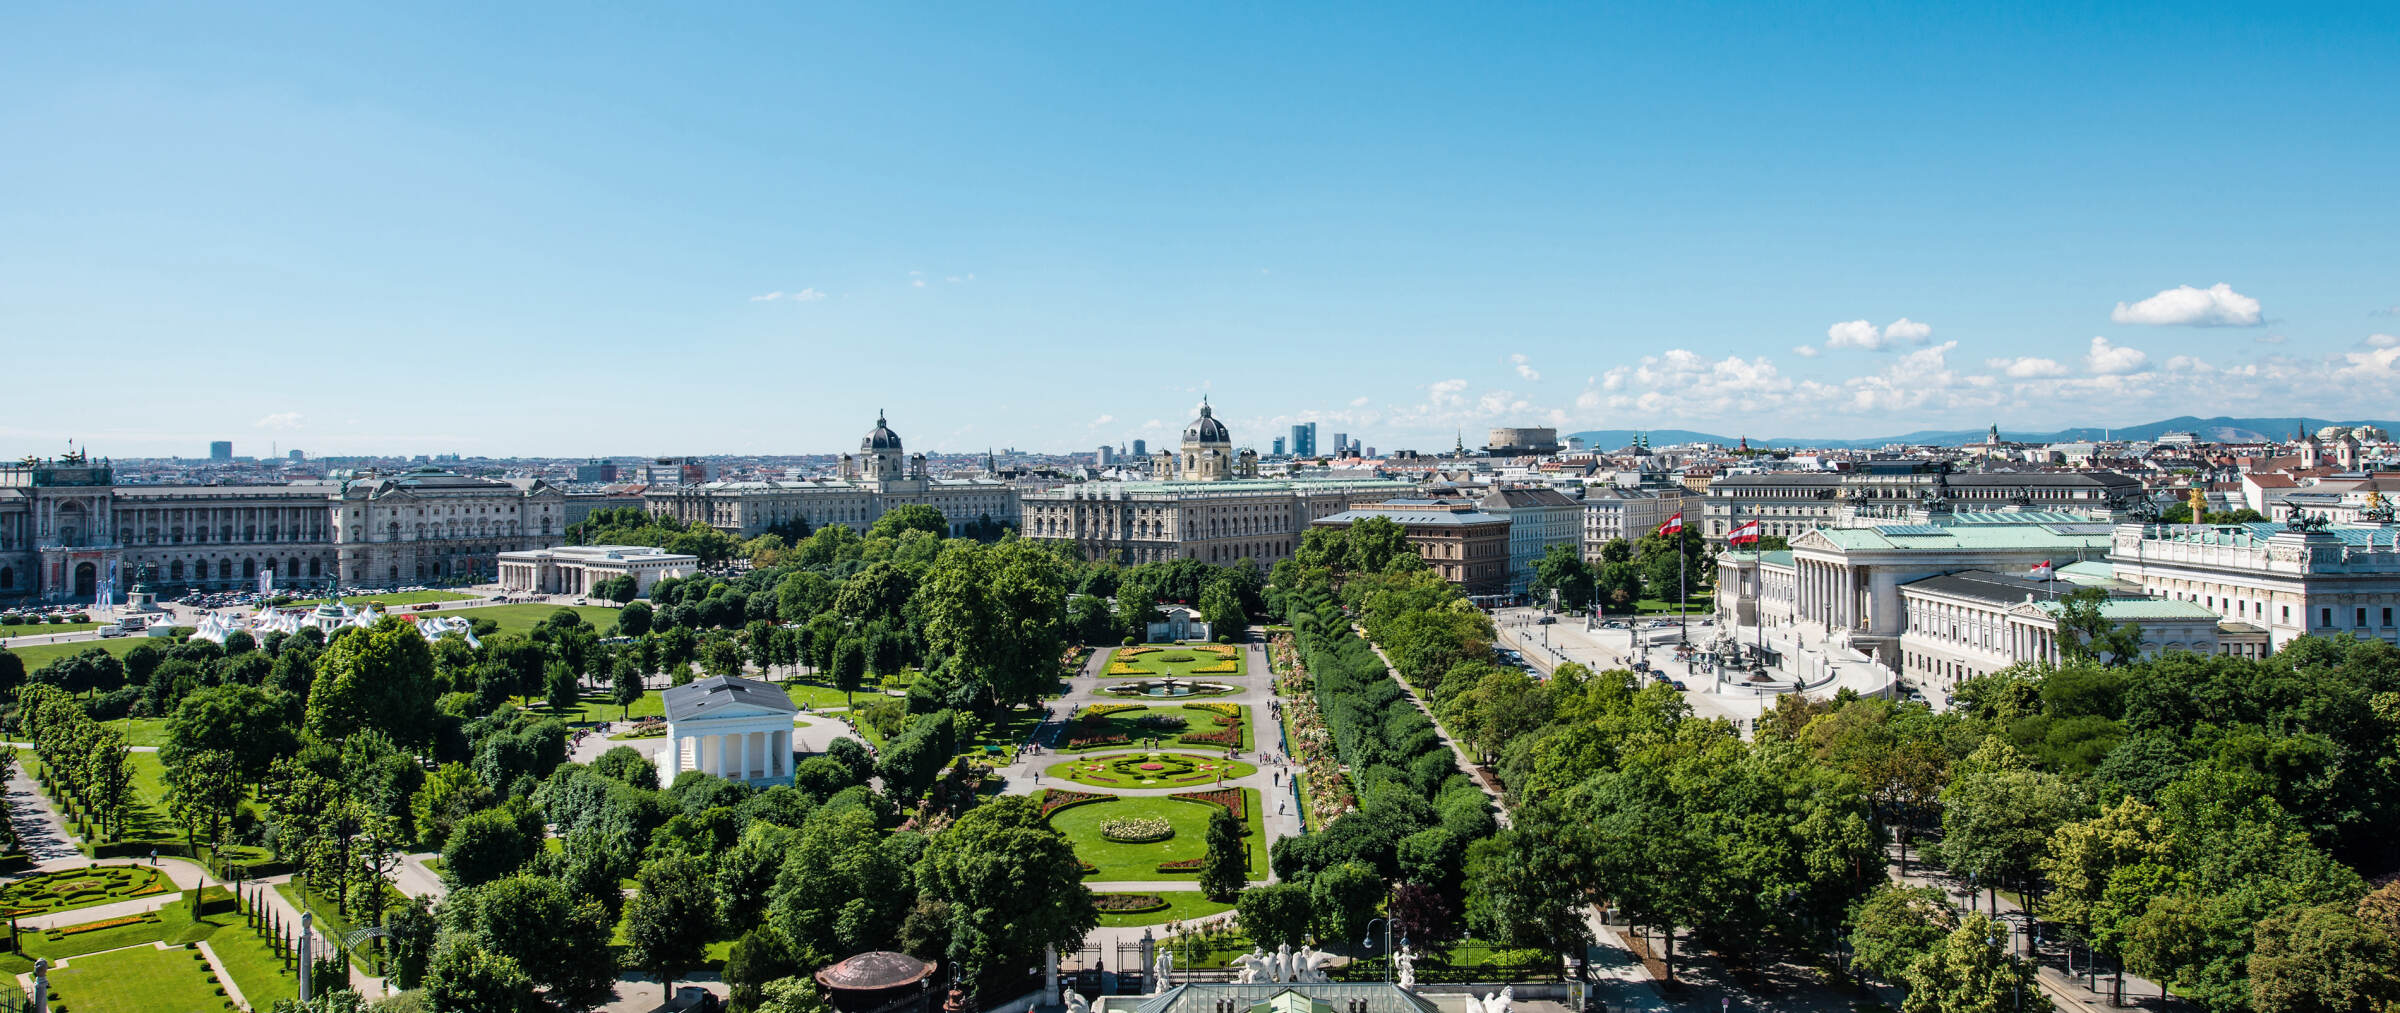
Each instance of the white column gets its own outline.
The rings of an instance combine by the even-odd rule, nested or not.
[[[784,777],[789,775],[792,750],[791,739],[793,732],[789,728],[776,733],[776,747],[774,753],[774,777]]]

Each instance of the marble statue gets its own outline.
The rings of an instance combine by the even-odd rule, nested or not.
[[[1290,981],[1300,983],[1327,983],[1330,979],[1324,969],[1334,960],[1332,954],[1304,947],[1294,956]]]
[[[1173,960],[1173,951],[1162,949],[1156,956],[1153,969],[1154,980],[1151,994],[1161,994],[1170,986],[1172,978]]]
[[[1288,943],[1279,944],[1272,967],[1273,973],[1271,980],[1277,983],[1286,983],[1293,980],[1293,954]]]
[[[1463,996],[1464,1013],[1484,1013],[1481,1001],[1470,991]]]
[[[1235,980],[1238,984],[1252,984],[1275,982],[1271,956],[1255,946],[1251,953],[1242,955],[1234,959],[1233,963],[1241,968]]]
[[[1090,1006],[1088,1000],[1070,987],[1062,989],[1062,1000],[1066,1013],[1090,1013]]]
[[[1396,981],[1400,988],[1413,990],[1416,985],[1413,966],[1415,958],[1410,948],[1404,944],[1393,957],[1396,970]]]
[[[1513,985],[1505,985],[1498,993],[1487,996],[1482,1003],[1482,1013],[1507,1013],[1513,1001]]]

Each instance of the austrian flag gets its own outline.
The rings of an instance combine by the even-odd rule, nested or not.
[[[2053,574],[2053,563],[2049,560],[2044,560],[2033,565],[2030,569],[2028,575],[2029,579],[2042,580],[2052,579]]]
[[[1729,546],[1735,546],[1757,543],[1761,537],[1761,524],[1757,521],[1749,521],[1736,525],[1729,533],[1727,541]]]
[[[1677,512],[1658,528],[1657,533],[1661,535],[1679,535],[1683,530],[1683,512]]]

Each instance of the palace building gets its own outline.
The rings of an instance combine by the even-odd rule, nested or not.
[[[901,438],[880,413],[875,426],[862,440],[859,455],[842,455],[837,478],[781,481],[729,481],[652,485],[641,496],[647,513],[713,526],[736,538],[749,538],[799,519],[812,531],[836,523],[863,532],[886,511],[905,504],[931,505],[942,512],[954,535],[964,535],[977,520],[1009,525],[1018,521],[1019,507],[1015,487],[995,477],[931,478],[923,454],[905,455]]]
[[[1023,538],[1077,544],[1089,558],[1115,558],[1127,565],[1176,559],[1193,559],[1222,564],[1249,557],[1264,567],[1291,555],[1311,522],[1366,504],[1411,494],[1410,483],[1377,478],[1259,479],[1254,449],[1235,449],[1229,430],[1204,401],[1177,451],[1155,455],[1152,481],[1089,481],[1020,494]]]
[[[163,593],[253,586],[261,572],[271,572],[285,586],[390,586],[413,582],[491,579],[498,553],[553,545],[564,530],[564,493],[542,481],[481,479],[427,467],[342,481],[246,486],[117,485],[109,462],[72,454],[0,467],[0,600],[89,600],[112,578],[120,595],[145,571]]]

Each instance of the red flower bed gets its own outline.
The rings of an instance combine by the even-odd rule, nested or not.
[[[1095,909],[1103,913],[1139,913],[1165,909],[1170,906],[1162,897],[1152,894],[1095,893],[1092,897]]]
[[[1039,814],[1045,818],[1060,810],[1082,804],[1111,800],[1115,800],[1118,796],[1102,793],[1094,793],[1052,788],[1044,791],[1039,802]]]
[[[1126,745],[1130,741],[1125,735],[1103,732],[1096,734],[1070,734],[1065,748],[1074,749],[1107,746]]]
[[[1179,741],[1198,744],[1220,745],[1230,750],[1240,748],[1242,739],[1242,725],[1238,709],[1228,713],[1219,711],[1214,719],[1215,729],[1207,732],[1188,732],[1181,735]],[[1216,708],[1208,708],[1203,705],[1191,705],[1196,708],[1206,709],[1214,712]]]
[[[1163,873],[1197,872],[1202,870],[1206,861],[1206,857],[1181,860],[1159,863],[1156,867],[1156,871]]]
[[[1219,806],[1228,810],[1238,819],[1247,819],[1246,806],[1247,795],[1240,789],[1218,789],[1207,791],[1180,793],[1168,796],[1172,799]]]

